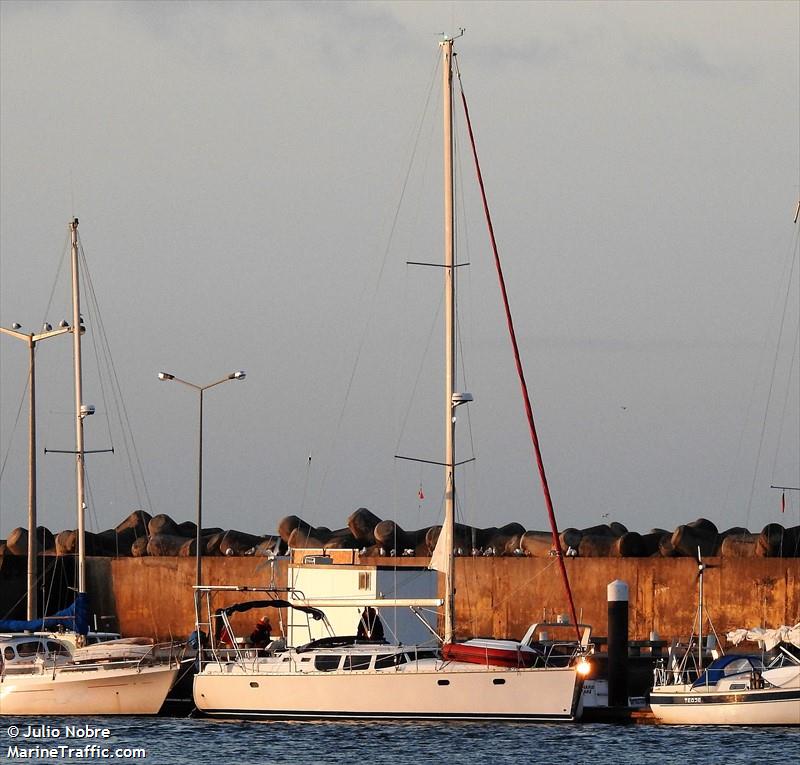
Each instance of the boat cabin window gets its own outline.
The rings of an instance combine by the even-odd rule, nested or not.
[[[420,650],[412,655],[412,660],[414,659],[418,660],[425,659],[435,659],[439,658],[437,650]]]
[[[375,669],[383,669],[401,665],[407,662],[407,656],[403,653],[394,653],[396,654],[378,655],[375,662]]]
[[[358,671],[359,670],[367,670],[370,665],[372,656],[368,654],[366,655],[349,655],[345,657],[344,666],[342,667],[346,670]]]
[[[67,647],[60,643],[53,641],[47,641],[47,648],[50,654],[57,655],[69,655],[69,651]]]
[[[12,661],[15,657],[14,649],[10,646],[6,646],[4,650],[4,656],[5,660]]]
[[[41,651],[42,647],[39,641],[26,641],[28,642],[16,643],[16,650],[19,657],[29,657],[37,655]]]
[[[315,657],[314,662],[314,668],[319,671],[332,671],[337,670],[341,659],[341,655],[327,655],[323,654]]]

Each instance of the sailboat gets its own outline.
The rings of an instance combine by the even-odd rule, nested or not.
[[[194,679],[193,696],[197,711],[206,716],[276,719],[428,719],[546,721],[571,721],[578,718],[583,676],[590,670],[584,658],[588,641],[562,643],[557,649],[535,642],[535,624],[521,641],[492,640],[458,644],[454,640],[454,601],[455,409],[472,401],[472,395],[455,390],[455,295],[452,108],[454,64],[453,37],[441,40],[444,97],[445,239],[445,456],[445,519],[434,556],[433,567],[444,572],[444,599],[434,604],[444,606],[444,633],[437,642],[418,645],[391,644],[373,634],[319,638],[304,645],[287,648],[282,639],[256,649],[231,638],[230,614],[252,608],[325,607],[338,605],[333,597],[324,607],[317,601],[306,601],[302,592],[231,586],[197,587],[198,632],[208,636],[209,644],[200,654],[199,669]],[[258,592],[264,599],[214,610],[210,599],[221,592]],[[433,605],[419,601],[412,604],[380,598],[359,603],[364,609]],[[220,642],[220,634],[228,639],[227,645]],[[320,612],[313,619],[325,618]]]
[[[800,725],[800,659],[796,654],[800,644],[800,628],[771,631],[772,647],[778,649],[777,654],[766,664],[760,655],[723,654],[716,649],[712,653],[712,661],[704,667],[703,615],[704,607],[703,580],[707,568],[698,549],[698,597],[696,653],[691,649],[695,643],[695,634],[690,637],[688,647],[681,657],[673,646],[665,666],[656,666],[653,686],[649,696],[649,705],[658,723],[706,725]],[[728,639],[735,643],[747,639],[764,641],[765,631],[751,632],[739,630],[728,634]]]
[[[78,541],[77,592],[75,603],[69,613],[63,613],[54,620],[72,627],[63,633],[0,634],[0,715],[46,715],[157,714],[177,676],[180,664],[170,655],[160,656],[151,640],[138,638],[108,641],[99,652],[94,646],[83,646],[88,630],[88,599],[86,581],[85,508],[84,462],[85,452],[83,420],[94,412],[94,407],[83,403],[81,351],[81,336],[84,330],[80,309],[78,222],[77,217],[70,222],[72,286],[72,324],[69,330],[73,337],[73,351],[77,522]],[[53,624],[53,617],[41,621],[43,627]]]

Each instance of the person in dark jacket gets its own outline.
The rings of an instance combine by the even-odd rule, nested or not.
[[[257,648],[265,648],[271,641],[271,625],[269,619],[266,617],[262,617],[257,622],[253,631],[250,636],[250,641],[253,646]]]
[[[373,640],[377,641],[384,640],[384,630],[382,622],[378,613],[373,607],[366,607],[360,617],[357,632],[357,638]]]

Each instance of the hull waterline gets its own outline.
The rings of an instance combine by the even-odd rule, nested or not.
[[[574,669],[501,670],[406,672],[350,674],[331,673],[261,674],[232,667],[229,674],[199,673],[194,680],[194,699],[198,712],[206,716],[276,719],[419,719],[571,721],[577,718],[581,686]]]
[[[164,666],[144,667],[137,671],[127,668],[57,669],[55,675],[51,669],[38,674],[5,675],[0,684],[0,715],[150,715],[158,713],[166,696],[176,679],[178,666]]]

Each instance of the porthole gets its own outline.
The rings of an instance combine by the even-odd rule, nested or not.
[[[497,678],[493,679],[493,684],[496,685],[501,685],[505,684],[505,680],[500,678]]]
[[[250,682],[249,684],[251,688],[258,688],[260,683],[252,681],[254,682]]]
[[[451,682],[448,680],[441,679],[436,682],[440,686],[448,686]]]

